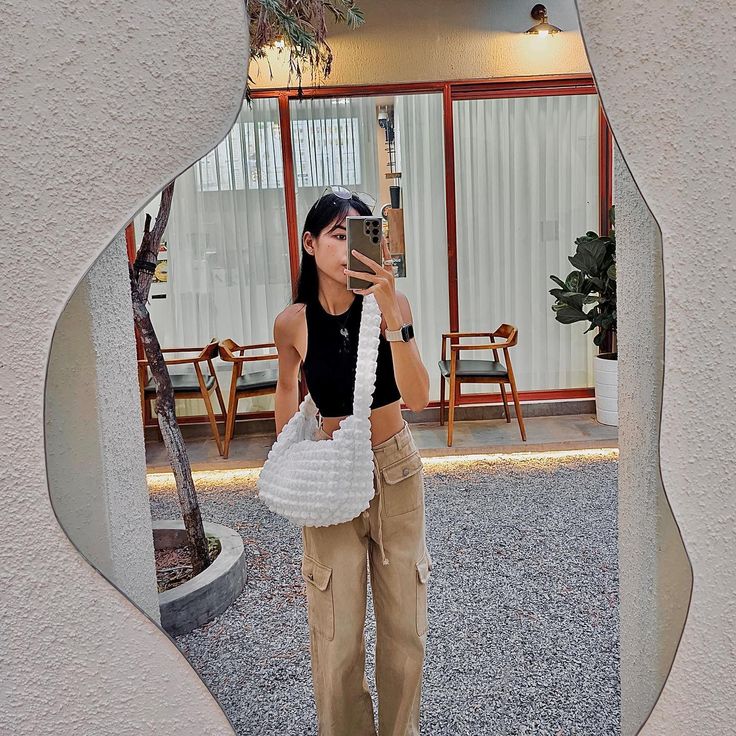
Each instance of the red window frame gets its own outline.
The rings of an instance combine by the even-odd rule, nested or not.
[[[455,166],[453,102],[457,100],[488,99],[579,94],[597,94],[593,77],[587,73],[528,77],[504,77],[487,79],[363,85],[329,86],[304,88],[302,98],[362,97],[384,95],[438,93],[443,95],[443,116],[448,268],[449,320],[450,331],[459,331],[457,248],[457,215],[455,193]],[[278,104],[284,176],[284,191],[292,290],[294,295],[300,262],[300,252],[289,101],[300,98],[297,90],[265,89],[251,90],[251,98],[277,98]],[[599,233],[608,232],[610,208],[612,203],[613,137],[603,110],[599,105]],[[594,388],[585,388],[520,391],[520,401],[590,398],[594,396]],[[501,403],[501,394],[478,394],[461,395],[459,404]],[[135,235],[132,222],[126,230],[129,259],[135,258]],[[273,416],[273,411],[238,414],[242,418],[267,418]],[[180,418],[183,423],[206,421],[206,415]],[[439,407],[439,400],[430,401],[429,407]]]

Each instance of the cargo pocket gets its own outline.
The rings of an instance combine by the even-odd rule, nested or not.
[[[308,607],[308,618],[310,626],[318,633],[330,640],[334,639],[334,607],[332,587],[331,582],[332,568],[325,566],[309,556],[303,555],[301,569],[303,579],[307,583],[306,587]]]
[[[416,563],[417,575],[416,614],[416,626],[418,635],[421,636],[427,632],[428,628],[427,599],[427,591],[429,575],[432,568],[432,560],[427,550],[420,560]]]
[[[423,466],[421,457],[417,449],[410,454],[391,464],[382,469],[383,486],[381,491],[384,495],[383,503],[386,517],[394,516],[414,511],[421,505],[423,498]]]

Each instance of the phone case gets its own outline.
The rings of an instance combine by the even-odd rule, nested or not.
[[[346,220],[347,242],[347,255],[348,269],[373,273],[372,269],[352,254],[353,249],[362,253],[380,265],[382,261],[381,241],[382,229],[382,221],[380,217],[368,216],[348,216]],[[348,274],[347,289],[368,289],[374,283]]]

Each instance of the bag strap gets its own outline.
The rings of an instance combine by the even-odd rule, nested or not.
[[[369,420],[370,410],[376,382],[378,351],[380,336],[381,313],[374,294],[365,294],[362,302],[354,389],[353,408],[353,415],[360,419]]]

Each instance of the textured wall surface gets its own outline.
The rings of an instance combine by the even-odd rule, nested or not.
[[[620,618],[622,711],[621,718],[623,736],[635,733],[650,712],[662,687],[674,655],[688,606],[692,572],[680,536],[663,492],[659,467],[659,434],[664,366],[664,305],[661,234],[653,217],[642,198],[620,153],[616,149],[615,171],[618,304],[618,321],[620,454],[619,467],[619,577],[621,581]]]
[[[44,440],[44,384],[52,333],[68,298],[95,259],[137,210],[171,178],[212,148],[233,124],[242,97],[248,48],[242,0],[193,0],[187,3],[96,0],[90,2],[6,0],[3,4],[0,45],[0,86],[5,101],[0,151],[4,190],[0,203],[1,301],[0,336],[0,456],[2,499],[0,561],[2,654],[0,658],[0,734],[180,734],[184,724],[197,724],[197,733],[222,734],[233,731],[218,704],[168,636],[85,561],[61,529],[51,507],[47,485]]]
[[[733,43],[736,21],[733,5],[722,0],[710,4],[706,14],[685,0],[622,0],[615,4],[578,0],[583,34],[602,100],[618,143],[637,184],[662,231],[665,298],[665,363],[660,441],[661,477],[693,568],[693,587],[689,613],[668,680],[641,734],[733,734],[736,688],[734,653],[736,569],[734,558],[736,547],[736,497],[731,455],[736,444],[734,374],[736,362],[736,313],[733,308],[736,279],[733,257],[736,152],[732,143],[736,128],[736,49]],[[660,577],[679,582],[678,599],[687,594],[682,556],[673,543],[660,550]],[[643,680],[625,683],[624,697],[634,697],[637,687],[648,697],[650,683]],[[621,598],[636,595],[639,581],[621,578]],[[645,646],[646,630],[641,630],[638,639],[625,642],[624,647]],[[635,508],[623,512],[635,516]]]
[[[520,76],[590,72],[580,34],[574,0],[550,0],[546,3],[550,22],[563,29],[563,33],[547,38],[527,36],[521,33],[535,23],[529,15],[534,2],[525,3],[518,0],[454,0],[450,2],[419,0],[360,0],[359,4],[366,14],[366,23],[354,32],[338,26],[329,38],[336,57],[329,85],[344,85],[483,78],[501,76]],[[286,55],[275,52],[269,55],[274,77],[270,79],[268,66],[264,61],[250,70],[258,87],[286,86]],[[305,77],[304,85],[312,83]]]
[[[657,497],[660,484],[658,440],[661,400],[663,340],[661,269],[661,242],[656,224],[643,201],[619,152],[615,150],[615,190],[617,257],[617,296],[619,372],[618,376],[619,434],[619,547],[628,552],[619,556],[620,618],[621,734],[629,736],[646,719],[664,682],[658,671],[659,633],[657,627]]]
[[[135,343],[125,238],[120,235],[96,260],[70,299],[57,325],[50,352],[46,388],[46,447],[50,496],[53,508],[70,539],[89,561],[154,620],[160,622],[143,434],[139,413],[130,410],[139,403]]]
[[[95,354],[88,348],[92,341],[92,316],[89,309],[85,279],[65,308],[57,324],[55,336],[68,350],[51,351],[49,355],[45,404],[47,465],[54,510],[63,528],[80,551],[109,578],[113,571],[106,495],[101,491],[101,444],[97,433],[98,411],[95,392],[96,373]],[[82,443],[76,431],[68,432],[65,423],[72,414],[76,426],[92,430]]]
[[[0,84],[6,100],[0,150],[6,193],[0,202],[0,244],[4,258],[0,336],[0,460],[3,502],[0,586],[3,591],[0,732],[19,734],[165,734],[181,732],[182,723],[196,723],[200,734],[227,733],[230,727],[210,694],[171,641],[79,555],[56,522],[48,497],[43,438],[44,377],[52,332],[67,299],[94,259],[125,223],[166,181],[211,148],[226,132],[236,115],[244,79],[245,33],[242,4],[233,0],[188,3],[96,0],[87,3],[5,0],[0,45]],[[733,239],[735,81],[733,36],[736,20],[732,6],[718,0],[705,15],[683,0],[622,0],[614,5],[579,0],[583,28],[603,100],[627,163],[662,229],[666,310],[666,352],[660,449],[663,481],[693,564],[694,586],[690,613],[669,679],[643,734],[730,734],[735,693],[732,640],[736,495],[728,458],[736,441],[733,420],[734,311],[728,308],[734,292]]]

